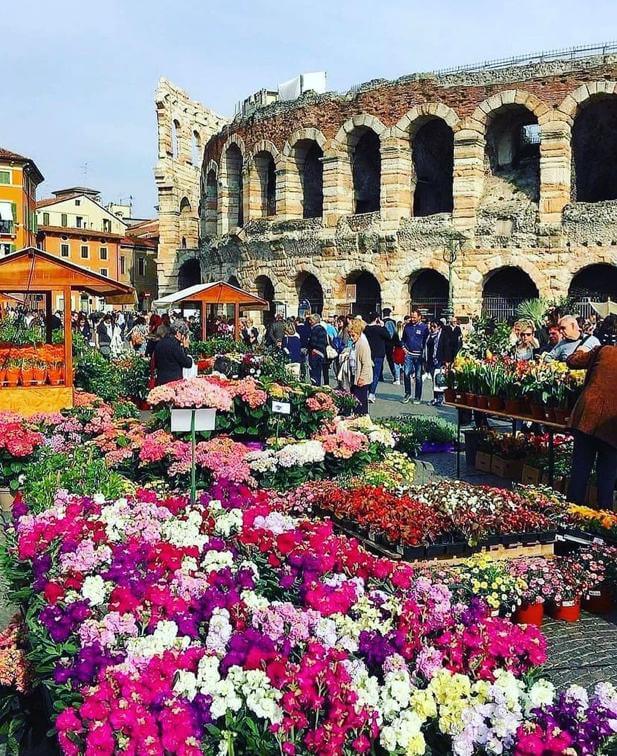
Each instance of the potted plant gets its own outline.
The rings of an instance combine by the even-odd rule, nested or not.
[[[47,367],[46,363],[39,361],[32,364],[32,383],[35,385],[42,385],[46,382],[47,376]]]
[[[581,602],[581,595],[588,589],[588,574],[586,569],[578,560],[578,555],[562,557],[556,561],[555,568],[557,572],[556,591],[550,606],[550,614],[553,618],[569,622],[574,622],[580,620]]]
[[[582,598],[582,608],[594,614],[603,615],[608,614],[614,609],[614,596],[612,586],[614,585],[617,572],[617,548],[602,544],[590,544],[579,551],[578,557],[581,564],[587,571],[589,576],[589,583],[587,589]]]
[[[503,365],[496,360],[492,360],[485,365],[484,374],[485,383],[488,396],[487,401],[487,405],[490,410],[497,411],[502,411],[504,407],[504,403],[501,395],[505,380],[505,371]]]
[[[6,366],[6,375],[5,379],[8,387],[14,387],[18,385],[21,372],[21,365],[19,361],[15,360],[9,359]]]
[[[514,615],[514,621],[521,624],[532,624],[541,626],[544,615],[545,603],[553,598],[555,591],[555,573],[552,561],[540,557],[538,558],[512,560],[510,567],[511,574],[522,579],[526,586],[523,592],[521,605],[517,609]]]
[[[50,385],[60,385],[63,380],[63,367],[62,363],[58,362],[52,362],[48,364],[47,371],[47,378]]]
[[[30,386],[32,382],[33,378],[33,364],[31,361],[23,359],[21,363],[20,382],[22,386]]]

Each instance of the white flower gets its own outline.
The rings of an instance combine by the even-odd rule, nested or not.
[[[229,620],[230,616],[228,610],[216,607],[213,611],[209,624],[208,633],[205,644],[208,649],[214,651],[221,656],[225,653],[227,645],[233,630]]]
[[[537,708],[551,705],[554,699],[555,693],[555,687],[549,680],[542,678],[533,684],[528,693],[528,700],[527,711]]]
[[[176,674],[176,681],[173,688],[174,692],[192,701],[198,692],[197,678],[194,673],[186,670],[179,670]]]
[[[218,571],[226,567],[232,567],[234,563],[233,554],[229,551],[208,550],[201,559],[201,565],[206,572]]]
[[[83,598],[88,599],[92,606],[97,606],[105,602],[105,583],[103,579],[99,574],[94,576],[89,576],[85,578],[81,591]]]
[[[219,513],[215,514],[215,532],[228,538],[233,531],[236,532],[241,529],[243,522],[242,510],[236,508],[228,510],[223,510]]]
[[[290,444],[285,446],[276,453],[276,458],[279,466],[287,468],[322,462],[325,458],[325,451],[322,444],[318,441],[314,440],[308,440],[294,444]]]

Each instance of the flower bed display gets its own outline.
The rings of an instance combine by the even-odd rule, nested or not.
[[[540,741],[552,753],[574,745],[582,754],[596,751],[615,730],[617,695],[611,685],[602,683],[588,701],[575,686],[558,695],[547,680],[525,683],[524,674],[546,658],[543,638],[535,628],[519,626],[492,615],[486,603],[475,598],[468,606],[456,601],[447,586],[414,574],[410,567],[370,556],[352,540],[332,534],[331,524],[293,518],[272,509],[265,494],[221,482],[214,493],[192,507],[185,498],[160,500],[152,493],[114,502],[59,495],[51,509],[34,516],[19,508],[14,537],[9,534],[10,577],[15,596],[28,602],[26,627],[36,674],[44,680],[54,703],[60,746],[65,754],[92,753],[171,753],[343,754],[376,751],[408,754],[498,752],[522,754]],[[587,717],[595,727],[578,727]]]
[[[457,430],[455,425],[439,418],[415,416],[402,416],[397,418],[379,420],[381,424],[392,431],[395,441],[395,448],[412,457],[416,457],[421,453],[450,451],[455,447]]]

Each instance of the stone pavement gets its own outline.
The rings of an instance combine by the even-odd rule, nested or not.
[[[575,683],[591,689],[598,682],[605,680],[617,685],[617,613],[605,618],[583,612],[580,622],[572,623],[545,619],[542,628],[548,642],[548,661],[543,671],[557,687]],[[456,411],[447,407],[440,408],[431,406],[427,403],[432,399],[432,387],[429,380],[423,384],[423,405],[402,404],[403,387],[384,382],[378,385],[376,404],[370,405],[370,413],[373,418],[394,417],[404,414],[440,417],[456,424]],[[456,453],[451,453],[422,455],[422,461],[432,463],[436,476],[456,479]],[[502,487],[509,485],[503,478],[479,472],[474,468],[466,468],[464,452],[461,456],[461,479],[476,484],[485,484]],[[511,425],[497,422],[495,426],[509,430]]]

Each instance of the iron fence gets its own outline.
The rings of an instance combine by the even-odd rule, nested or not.
[[[529,297],[513,297],[491,296],[486,296],[483,298],[482,315],[500,321],[507,321],[516,318],[516,311],[519,305]]]

